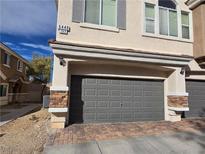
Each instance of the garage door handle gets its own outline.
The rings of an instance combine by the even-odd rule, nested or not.
[[[122,102],[121,104],[121,108],[123,106]]]

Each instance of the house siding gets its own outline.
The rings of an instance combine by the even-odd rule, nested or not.
[[[193,11],[193,22],[194,24],[193,23],[194,37],[194,45],[193,43],[194,56],[197,57],[205,56],[205,1],[204,3],[200,5],[196,8]]]

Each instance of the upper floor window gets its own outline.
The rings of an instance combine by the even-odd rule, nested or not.
[[[102,25],[111,26],[116,26],[116,22],[117,6],[117,0],[85,0],[85,10],[84,21],[90,23]]]
[[[150,4],[146,3],[145,8],[145,13],[146,27],[146,32],[150,33],[154,33],[155,27],[155,6],[152,4]]]
[[[4,53],[3,61],[3,65],[4,64],[8,66],[10,66],[10,55],[6,53]]]
[[[182,30],[182,38],[189,39],[190,38],[189,34],[190,36],[189,31],[189,14],[186,12],[182,12],[181,15]]]
[[[17,70],[21,72],[23,71],[23,62],[19,60],[17,62]]]
[[[158,5],[153,4],[145,3],[145,32],[150,33],[161,35],[176,37],[182,38],[185,39],[190,39],[190,30],[189,13],[187,12],[180,11],[180,8],[179,8],[174,0],[158,0]],[[180,18],[181,16],[181,20]]]
[[[176,5],[171,1],[173,0],[169,0],[163,1],[165,0],[159,0],[159,5],[158,3],[159,7],[159,32],[161,35],[178,36],[178,25],[177,16]]]
[[[8,96],[7,95],[7,91],[8,85],[4,84],[1,84],[0,87],[0,97]]]

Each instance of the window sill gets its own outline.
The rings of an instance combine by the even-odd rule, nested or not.
[[[17,71],[22,73],[23,71],[22,70],[18,70],[17,68]]]
[[[6,99],[8,99],[8,94],[5,96],[0,96],[0,100],[2,101]]]
[[[10,68],[10,66],[6,64],[2,64],[5,66],[9,68]]]
[[[93,24],[87,23],[80,23],[80,27],[85,28],[95,29],[100,30],[108,31],[113,32],[117,32],[118,34],[119,30],[119,29],[115,27],[108,26],[102,25]]]
[[[172,36],[168,36],[157,34],[153,34],[144,32],[142,35],[142,36],[146,37],[150,37],[154,38],[163,39],[176,41],[189,43],[193,43],[193,40],[191,39],[185,39],[177,37]]]

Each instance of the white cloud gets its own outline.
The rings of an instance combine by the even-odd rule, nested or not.
[[[8,46],[14,46],[14,44],[10,42],[2,42]]]
[[[56,18],[56,8],[54,0],[0,0],[0,6],[1,4],[0,13],[1,14],[0,21],[0,33],[10,34],[15,35],[22,35],[27,37],[32,36],[43,36],[49,34],[55,34]]]
[[[51,51],[51,48],[48,46],[43,45],[39,44],[27,43],[21,43],[19,44],[27,47],[35,48],[36,49],[40,49],[44,50]]]

